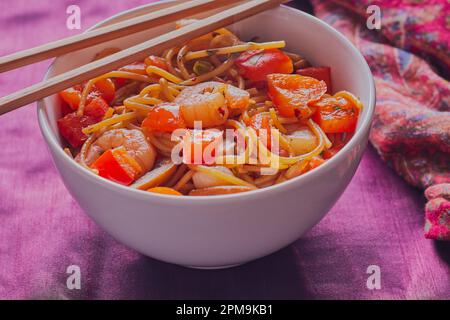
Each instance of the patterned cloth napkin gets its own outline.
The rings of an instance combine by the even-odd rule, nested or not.
[[[450,69],[450,2],[446,0],[378,0],[312,0],[315,14],[348,37],[362,53],[368,62],[375,77],[377,93],[377,102],[371,140],[383,160],[409,183],[419,188],[426,189],[425,194],[429,201],[426,206],[425,236],[430,239],[443,240],[450,240],[450,90],[449,82],[436,73],[448,74]],[[367,9],[371,5],[377,5],[381,10],[381,30],[370,31],[366,25]]]

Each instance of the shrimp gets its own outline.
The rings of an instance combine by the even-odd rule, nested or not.
[[[154,148],[147,140],[144,134],[140,130],[132,129],[114,129],[106,132],[99,137],[91,146],[86,156],[86,162],[89,166],[97,159],[99,158],[101,154],[108,150],[123,147],[130,157],[131,157],[139,164],[142,169],[142,173],[147,172],[153,168],[156,156],[156,152]]]
[[[213,127],[222,125],[227,121],[229,114],[229,109],[244,109],[248,107],[250,99],[249,93],[245,91],[228,84],[212,81],[186,88],[177,96],[174,102],[179,104],[182,115],[188,127],[194,128],[194,121],[201,121],[204,128]]]

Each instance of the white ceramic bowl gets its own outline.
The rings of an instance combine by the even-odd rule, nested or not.
[[[364,59],[354,46],[339,33],[313,16],[287,7],[280,7],[235,24],[231,28],[246,40],[258,35],[262,40],[286,40],[290,51],[300,53],[315,65],[331,66],[334,90],[347,90],[359,96],[364,106],[355,136],[336,156],[319,168],[283,184],[243,194],[208,197],[173,197],[148,193],[127,188],[96,176],[78,165],[63,152],[61,139],[56,126],[56,119],[60,116],[59,99],[56,95],[39,102],[38,113],[40,126],[55,163],[67,188],[83,209],[103,228],[119,241],[144,254],[163,261],[192,267],[215,268],[241,264],[274,252],[293,242],[321,220],[341,195],[352,178],[367,144],[370,125],[375,103],[375,90],[372,75]],[[108,47],[127,47],[135,43],[146,40],[156,34],[173,28],[173,23],[146,32],[57,58],[47,73],[46,78],[64,72],[88,62],[102,49]],[[145,6],[120,14],[99,25],[110,23],[138,14],[151,11],[168,3],[159,3]]]

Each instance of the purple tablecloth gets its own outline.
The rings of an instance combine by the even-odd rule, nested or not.
[[[408,186],[382,163],[372,148],[368,148],[359,169],[347,190],[325,219],[300,240],[280,252],[243,266],[227,270],[209,271],[191,270],[163,263],[141,255],[123,246],[102,231],[82,211],[68,193],[57,174],[38,128],[34,104],[0,118],[0,299],[35,298],[103,299],[108,298],[191,299],[200,298],[299,299],[304,298],[321,299],[347,298],[368,299],[450,299],[450,243],[437,243],[423,238],[423,199],[420,192]],[[83,29],[119,11],[149,2],[142,0],[97,0],[39,1],[17,0],[13,2],[0,1],[1,55],[80,32],[66,29],[67,5],[76,4],[81,7]],[[0,96],[41,80],[49,62],[0,75]],[[66,268],[70,265],[79,265],[81,270],[81,290],[69,290],[66,286]],[[369,265],[378,265],[381,271],[381,290],[369,290],[366,286]]]

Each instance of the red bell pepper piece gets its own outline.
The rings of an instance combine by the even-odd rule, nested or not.
[[[91,168],[98,170],[98,173],[100,176],[115,182],[125,185],[129,185],[137,178],[141,171],[141,169],[137,163],[133,160],[123,148],[115,148],[117,149],[112,149],[105,152],[91,165]]]

